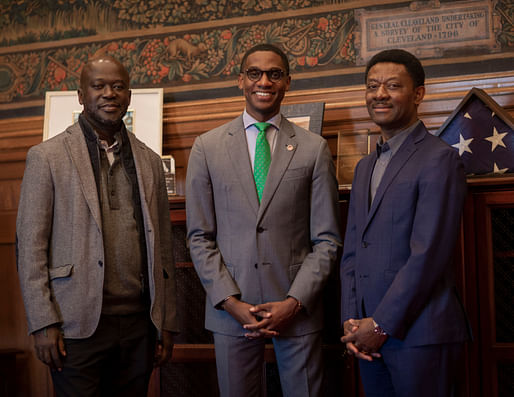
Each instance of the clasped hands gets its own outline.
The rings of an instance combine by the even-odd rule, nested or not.
[[[378,352],[387,339],[387,335],[376,334],[373,319],[374,318],[369,317],[362,319],[350,319],[345,321],[343,326],[344,332],[344,336],[340,338],[342,342],[346,344],[346,347],[349,353],[354,355],[358,358],[368,361],[373,361],[373,359],[381,357],[381,354]]]
[[[222,307],[226,311],[233,317],[248,331],[244,336],[249,339],[268,338],[278,336],[280,331],[288,325],[301,308],[300,308],[296,299],[289,297],[282,301],[269,302],[257,305],[251,305],[232,296],[223,303]]]

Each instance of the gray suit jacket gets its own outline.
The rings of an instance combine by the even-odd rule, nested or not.
[[[288,295],[299,299],[305,308],[281,335],[287,336],[311,333],[322,328],[322,305],[321,292],[332,269],[340,242],[337,207],[337,186],[332,158],[326,142],[323,138],[282,119],[270,168],[260,206],[257,197],[242,118],[240,117],[197,138],[192,149],[188,165],[186,186],[188,235],[192,259],[207,294],[206,315],[206,327],[213,331],[230,335],[242,335],[246,332],[239,323],[223,310],[215,309],[228,295],[239,295],[241,300],[253,304],[284,300]]]
[[[28,152],[17,218],[17,232],[19,252],[18,271],[28,322],[29,333],[55,323],[61,323],[66,338],[86,338],[95,331],[100,317],[102,305],[104,270],[104,254],[100,206],[92,167],[83,133],[78,123],[69,127],[62,133],[51,139],[33,147]],[[133,135],[128,133],[138,177],[147,249],[152,321],[158,330],[176,331],[176,299],[175,272],[173,263],[168,203],[161,159]]]

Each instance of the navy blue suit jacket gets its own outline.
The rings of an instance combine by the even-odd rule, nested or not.
[[[371,317],[386,330],[387,334],[404,341],[405,346],[413,346],[464,341],[469,335],[466,318],[454,286],[452,256],[459,233],[461,215],[466,189],[464,169],[458,153],[437,137],[428,133],[423,123],[419,123],[392,158],[378,187],[374,201],[370,208],[370,181],[377,156],[375,152],[361,160],[356,167],[353,181],[341,269],[342,295],[342,319]]]

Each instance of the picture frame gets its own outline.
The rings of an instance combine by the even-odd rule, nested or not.
[[[167,193],[168,197],[176,196],[176,190],[175,167],[175,161],[172,155],[162,155],[161,157],[163,166],[166,185]]]
[[[320,135],[322,134],[322,128],[325,103],[323,102],[312,102],[310,103],[282,105],[280,110],[283,116],[284,116],[290,121],[310,131]]]
[[[151,88],[147,89],[131,89],[131,100],[125,120],[129,119],[127,128],[136,135],[136,137],[142,141],[160,156],[162,153],[162,138],[163,92],[163,88]],[[78,99],[77,91],[47,91],[45,98],[45,110],[44,119],[43,140],[46,140],[62,132],[69,126],[73,124],[77,114],[83,111]]]

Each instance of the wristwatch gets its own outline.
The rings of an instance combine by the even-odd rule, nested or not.
[[[387,334],[384,329],[373,320],[374,329],[373,330],[374,333],[381,336],[386,336]]]

